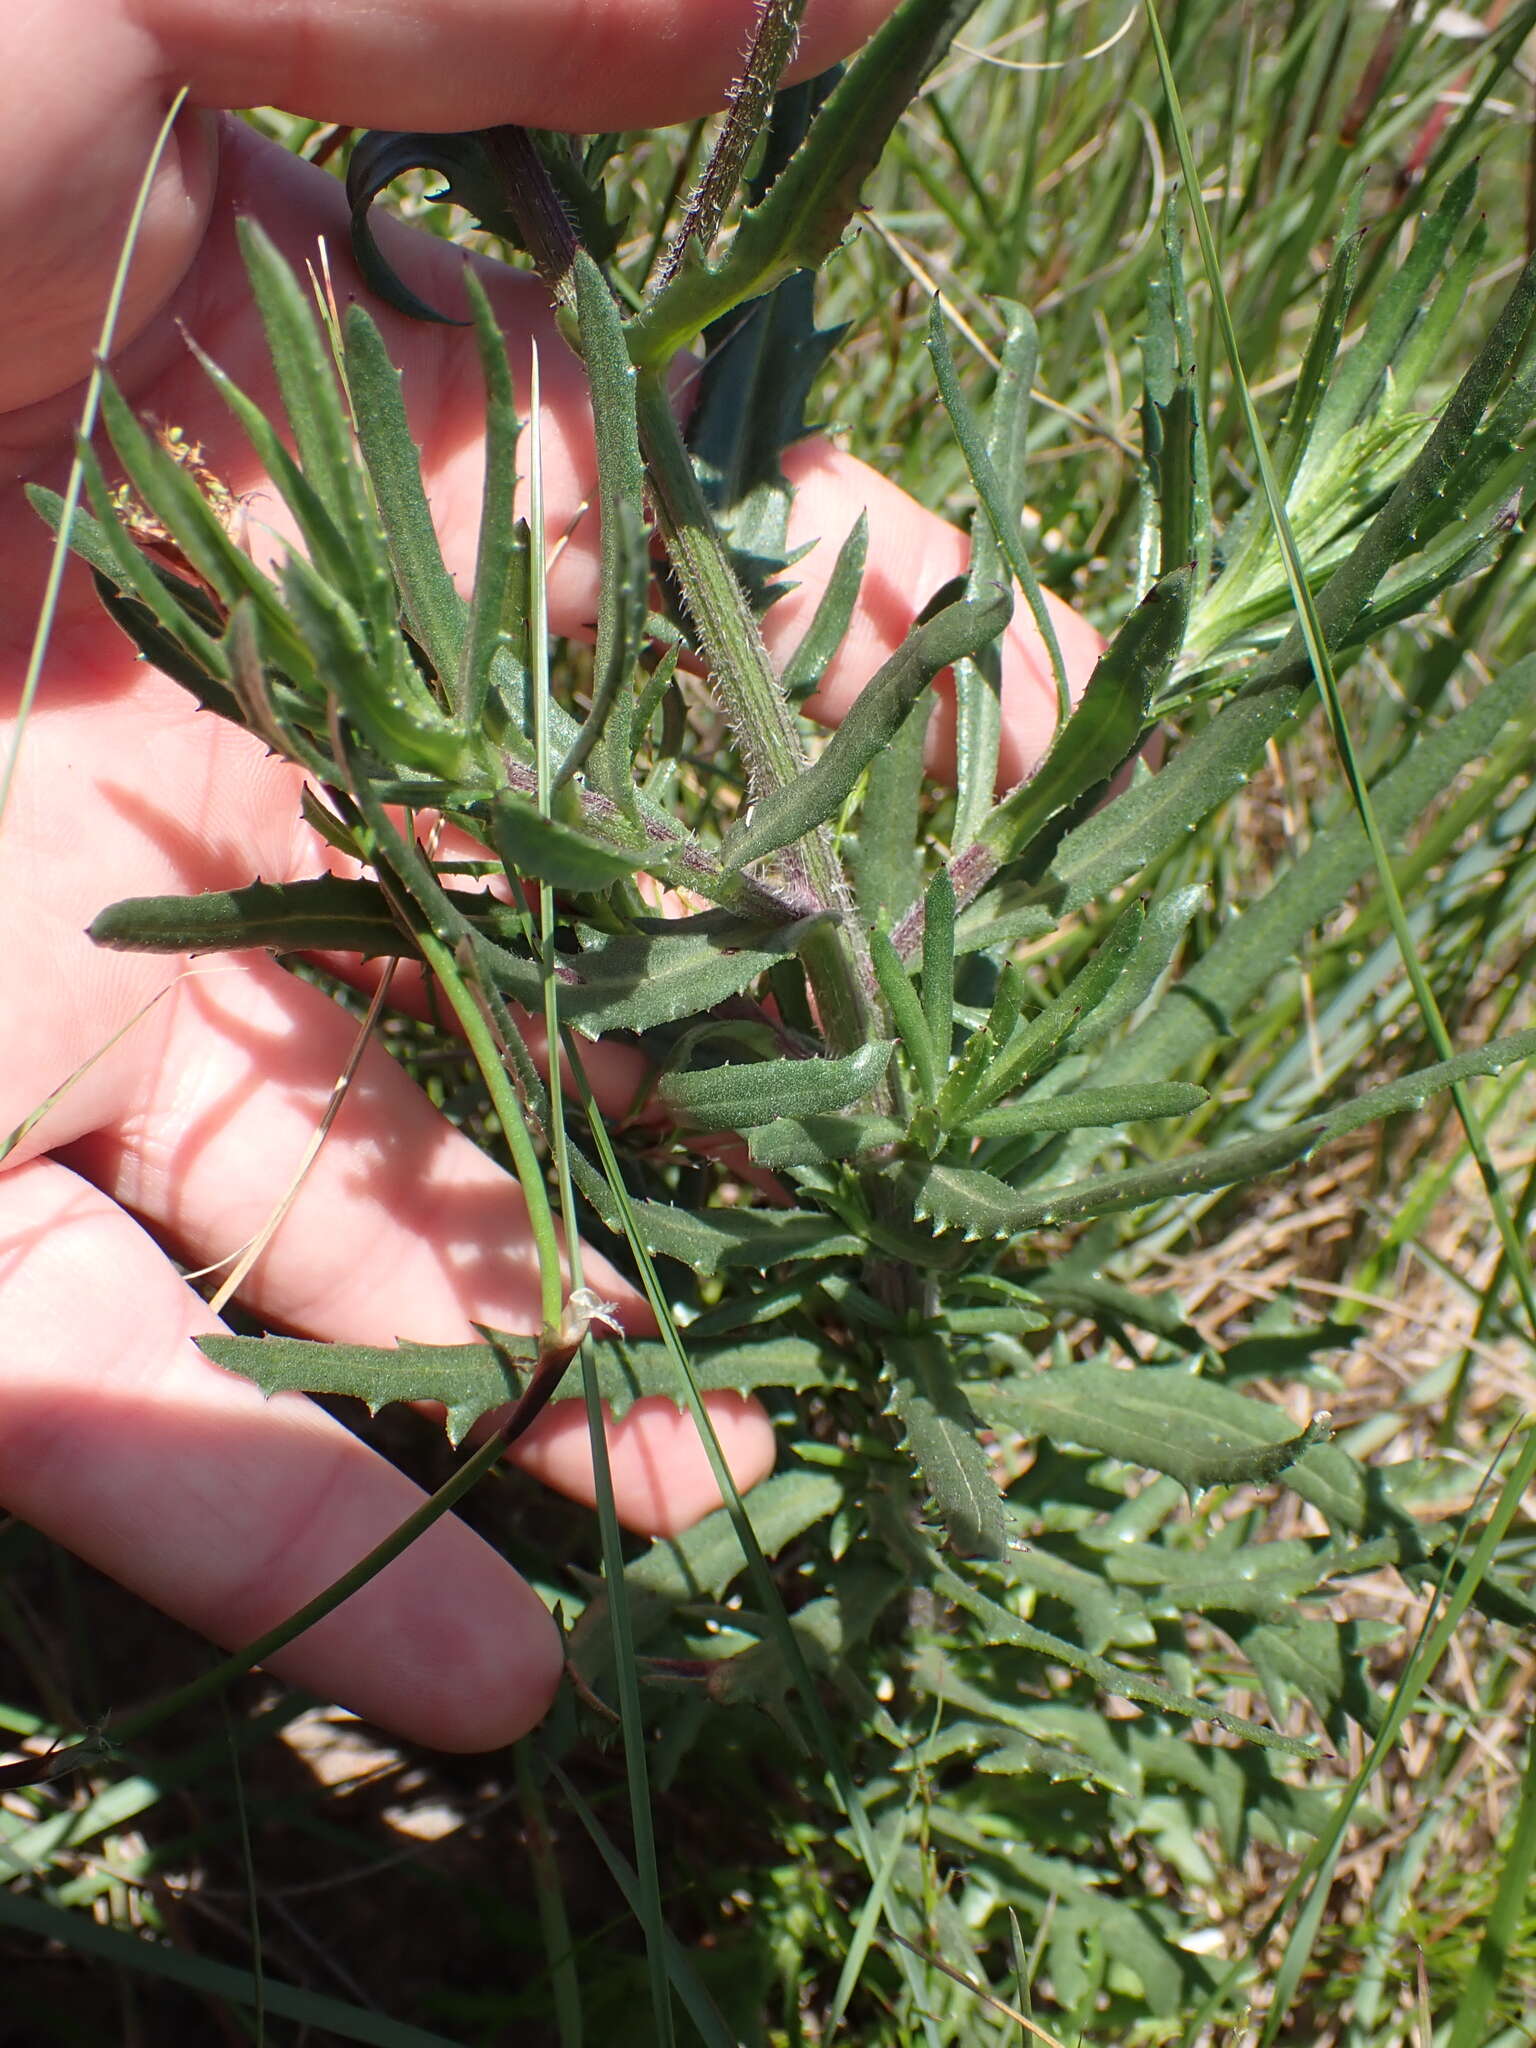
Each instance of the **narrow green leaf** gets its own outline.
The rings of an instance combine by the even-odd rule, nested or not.
[[[988,1596],[958,1572],[941,1564],[935,1576],[935,1585],[983,1625],[986,1640],[1018,1646],[1085,1675],[1110,1696],[1133,1699],[1145,1705],[1212,1724],[1264,1747],[1303,1757],[1316,1755],[1312,1745],[1287,1737],[1189,1694],[1182,1693],[1105,1659],[1091,1655],[1076,1644],[1025,1621]]]
[[[947,868],[938,868],[925,893],[922,953],[922,996],[924,1017],[938,1072],[947,1070],[954,1032],[955,891]]]
[[[1065,1094],[984,1112],[964,1119],[956,1128],[970,1136],[1013,1136],[1031,1132],[1069,1130],[1087,1126],[1103,1127],[1186,1114],[1209,1099],[1205,1090],[1192,1084],[1166,1083],[1078,1089]]]
[[[812,619],[783,668],[780,678],[785,695],[796,704],[816,691],[827,668],[845,638],[857,605],[866,561],[868,533],[867,513],[863,509],[843,542]]]
[[[290,556],[283,573],[284,600],[335,700],[363,741],[393,765],[439,774],[458,784],[470,768],[470,758],[464,739],[434,702],[399,635],[391,631],[381,645],[373,640],[365,620],[299,556]]]
[[[1187,1194],[1218,1189],[1277,1171],[1308,1155],[1325,1135],[1316,1129],[1296,1129],[1242,1140],[1201,1151],[1175,1161],[1091,1177],[1081,1182],[1022,1194],[980,1169],[942,1166],[909,1169],[909,1189],[918,1215],[945,1229],[958,1228],[968,1237],[1012,1237],[1031,1230],[1062,1227],[1101,1215],[1119,1213]]]
[[[492,687],[493,664],[509,629],[523,625],[526,615],[521,565],[526,572],[526,549],[515,516],[516,465],[520,429],[505,342],[486,292],[472,265],[463,271],[486,393],[484,467],[474,582],[464,636],[460,671],[452,692],[466,733],[479,733]]]
[[[393,584],[387,552],[355,457],[351,424],[338,389],[334,364],[318,330],[315,308],[270,237],[252,216],[241,216],[236,222],[240,248],[263,327],[284,408],[293,431],[302,469],[341,533],[359,549],[354,574],[365,577],[376,598],[359,606],[375,625],[392,613]]]
[[[1000,1560],[1008,1553],[1009,1533],[1004,1504],[978,1436],[979,1421],[961,1389],[945,1346],[928,1337],[889,1337],[882,1346],[890,1371],[890,1409],[902,1428],[904,1439],[950,1536],[961,1552]]]
[[[754,1128],[748,1134],[748,1151],[755,1163],[777,1169],[850,1159],[899,1144],[905,1135],[904,1127],[890,1117],[830,1114],[797,1118],[781,1118]]]
[[[1124,623],[1097,663],[1081,702],[1059,734],[1040,771],[991,810],[976,836],[1002,863],[1024,852],[1050,818],[1117,772],[1147,728],[1151,703],[1167,679],[1183,645],[1191,601],[1192,575],[1183,567],[1155,583]]]
[[[881,1080],[889,1063],[894,1041],[875,1041],[849,1055],[834,1059],[778,1060],[723,1066],[660,1077],[655,1097],[666,1110],[697,1127],[738,1130],[760,1125],[779,1117],[802,1117],[845,1108],[870,1092]]]
[[[525,878],[546,880],[557,889],[579,893],[599,893],[644,865],[643,853],[628,853],[574,825],[541,816],[535,801],[512,790],[501,790],[492,801],[491,826],[495,849],[510,871]]]
[[[602,563],[591,705],[581,731],[560,766],[552,785],[557,791],[589,760],[608,732],[614,744],[604,750],[597,780],[606,793],[627,808],[633,779],[629,739],[634,698],[633,677],[645,635],[650,567],[648,537],[643,517],[644,475],[638,437],[635,376],[618,311],[604,277],[585,250],[577,252],[573,268],[578,332],[591,395],[597,463]]]
[[[939,1069],[936,1047],[912,982],[885,932],[877,928],[870,932],[870,954],[877,981],[924,1099],[930,1103],[935,1099]]]
[[[889,744],[871,763],[861,808],[852,864],[859,911],[867,926],[894,925],[906,915],[922,890],[923,853],[911,823],[918,814],[924,774],[924,746],[935,698],[925,693],[899,727]]]
[[[358,440],[378,505],[408,627],[446,690],[456,681],[462,658],[466,608],[445,565],[422,478],[419,451],[412,435],[401,392],[401,379],[374,321],[359,304],[349,305],[344,319],[344,358]]]
[[[973,653],[1003,630],[1011,613],[1011,600],[1003,593],[986,602],[951,601],[919,623],[863,689],[817,759],[802,774],[756,802],[747,821],[733,830],[725,842],[723,857],[727,867],[738,868],[799,839],[839,812],[872,759],[891,741],[921,693],[941,670],[964,654]],[[935,603],[953,595],[948,585]]]
[[[963,395],[953,361],[942,302],[936,295],[931,308],[927,346],[933,362],[940,393],[1002,562],[1025,595],[1032,616],[1049,655],[1063,713],[1070,703],[1065,667],[1051,615],[1022,544],[1020,528],[1022,447],[1014,451],[1014,467],[1007,483],[999,476],[992,449],[982,434]],[[1004,398],[1006,439],[1012,444],[1020,439],[1028,400],[1028,381],[1020,394],[1018,371],[1021,361],[1033,366],[1035,347],[1033,324],[1021,308],[1011,306],[1010,337],[1012,352]]]
[[[335,950],[355,953],[362,957],[403,956],[413,951],[378,884],[330,876],[292,884],[255,883],[241,889],[192,895],[125,899],[100,911],[87,930],[94,943],[111,949],[169,953],[264,949],[280,952]]]
[[[961,1115],[982,1111],[1044,1069],[1113,990],[1138,952],[1147,922],[1144,907],[1137,901],[1123,912],[1100,947],[1056,999],[999,1047],[996,1055],[973,1074],[970,1058],[965,1059],[940,1094],[939,1115],[942,1126],[949,1129]],[[1011,1013],[1016,1016],[1020,982],[1017,977],[1009,984]]]

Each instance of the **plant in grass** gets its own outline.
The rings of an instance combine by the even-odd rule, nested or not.
[[[303,543],[271,574],[253,563],[191,468],[107,386],[102,409],[127,492],[83,449],[89,505],[68,532],[143,654],[311,773],[314,821],[366,876],[113,905],[93,928],[108,946],[348,951],[425,961],[468,1039],[541,1244],[542,1327],[462,1346],[373,1349],[219,1337],[204,1349],[265,1387],[441,1401],[454,1439],[511,1393],[525,1422],[579,1353],[592,1415],[656,1391],[693,1405],[711,1387],[772,1391],[788,1427],[779,1473],[689,1534],[628,1559],[606,1514],[603,1580],[562,1590],[582,1699],[619,1702],[630,1777],[632,1845],[618,1846],[564,1772],[581,1726],[568,1699],[537,1747],[534,1795],[571,1801],[643,1925],[655,2033],[671,2038],[673,1997],[703,2040],[735,2038],[712,1982],[664,1927],[647,1813],[718,1716],[789,1770],[816,1755],[845,1832],[782,1876],[785,2002],[819,1969],[848,2011],[867,1968],[904,2038],[1014,2039],[1035,1978],[1079,2030],[1189,2013],[1234,1989],[1190,1947],[1178,1902],[1120,1886],[1104,1845],[1137,1833],[1194,1882],[1221,1852],[1324,1835],[1332,1809],[1292,1768],[1311,1732],[1383,1727],[1367,1632],[1334,1617],[1336,1584],[1390,1566],[1418,1586],[1456,1575],[1460,1529],[1418,1512],[1429,1474],[1371,1468],[1245,1385],[1307,1375],[1349,1332],[1279,1319],[1223,1353],[1164,1298],[1106,1275],[1117,1239],[1536,1051],[1527,1029],[1199,1142],[1214,1106],[1190,1073],[1373,865],[1372,835],[1349,805],[1174,978],[1207,896],[1178,866],[1190,834],[1238,792],[1314,687],[1505,552],[1533,462],[1522,446],[1536,373],[1536,274],[1522,273],[1448,397],[1441,358],[1481,247],[1469,174],[1454,178],[1342,351],[1366,247],[1349,216],[1272,455],[1281,518],[1257,491],[1219,523],[1194,315],[1171,213],[1147,292],[1135,587],[1086,692],[1033,780],[999,797],[998,642],[1016,598],[1045,615],[1021,533],[1037,337],[1024,309],[1005,302],[991,405],[973,408],[938,306],[929,357],[975,504],[969,576],[927,600],[838,733],[818,744],[796,714],[846,633],[862,580],[863,532],[844,537],[829,592],[782,677],[768,664],[757,622],[786,574],[784,448],[836,336],[814,324],[810,276],[833,258],[889,133],[974,0],[908,0],[840,79],[774,93],[796,7],[768,6],[736,105],[682,220],[638,273],[622,266],[623,155],[520,131],[364,139],[350,160],[359,253],[380,292],[433,318],[377,261],[366,210],[401,167],[424,165],[543,272],[592,385],[604,568],[594,652],[554,690],[542,604],[542,522],[514,519],[516,468],[536,470],[488,303],[468,280],[488,403],[485,499],[474,588],[461,597],[442,564],[394,369],[365,309],[329,334],[272,248],[248,229],[245,254],[287,413],[288,438],[208,363],[291,511]],[[1529,758],[1533,667],[1516,662],[1446,714],[1406,728],[1369,789],[1379,850],[1487,761],[1510,782]],[[632,1141],[553,1098],[523,1045],[523,1009],[568,1045],[624,1032],[654,1058],[653,1102],[681,1142]],[[632,1270],[658,1310],[659,1341],[587,1337],[589,1301],[562,1293],[555,1210]],[[461,893],[397,815],[430,808],[475,838],[507,878],[509,903]],[[959,720],[954,795],[928,791],[921,756],[936,676],[953,668]],[[794,1195],[784,1208],[687,1151],[688,1136],[728,1130]],[[1491,1551],[1457,1590],[1492,1616],[1529,1626],[1536,1607]],[[707,670],[727,729],[706,760],[685,742],[680,662]],[[1265,1543],[1248,1489],[1281,1486],[1312,1511],[1309,1534]],[[704,370],[686,439],[663,383],[677,347],[702,340]],[[1162,717],[1183,721],[1164,768],[1100,800]],[[864,1868],[830,1946],[805,1921],[844,1861]],[[706,906],[658,918],[651,882]],[[654,534],[669,564],[659,610],[650,585]],[[1291,623],[1298,582],[1313,594],[1310,635]],[[749,800],[729,822],[712,793],[725,782]]]

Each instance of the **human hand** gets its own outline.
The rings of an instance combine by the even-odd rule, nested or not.
[[[350,1047],[354,1026],[340,1010],[262,955],[198,963],[96,951],[83,929],[108,900],[303,877],[325,866],[325,850],[300,819],[298,773],[136,661],[72,571],[0,829],[0,953],[6,984],[0,1134],[55,1097],[0,1175],[0,1501],[164,1608],[224,1644],[252,1639],[309,1599],[410,1513],[416,1490],[310,1402],[262,1397],[204,1360],[192,1340],[218,1323],[159,1247],[199,1267],[250,1239],[284,1191]],[[20,495],[22,479],[60,483],[126,214],[166,104],[183,80],[193,93],[158,179],[128,289],[114,370],[135,406],[203,443],[211,467],[244,494],[263,482],[184,344],[185,331],[269,410],[275,399],[232,228],[236,212],[252,213],[300,268],[325,236],[338,297],[357,292],[339,186],[208,109],[261,102],[360,125],[438,130],[513,121],[596,130],[688,117],[718,103],[753,13],[748,0],[636,0],[574,10],[563,0],[402,0],[387,10],[211,0],[44,0],[7,56],[13,112],[0,139],[0,463],[9,482],[0,503],[0,771],[8,760],[48,539]],[[372,1048],[290,1212],[241,1289],[264,1318],[309,1334],[369,1343],[461,1341],[475,1322],[531,1330],[539,1314],[525,1212],[516,1187]],[[448,1517],[360,1593],[272,1661],[283,1675],[418,1739],[464,1750],[504,1744],[539,1719],[560,1676],[556,1632],[538,1597],[464,1525]],[[871,565],[859,617],[825,685],[820,708],[835,717],[906,630],[913,604],[963,566],[963,538],[860,465],[817,441],[792,450],[795,542],[827,534],[770,620],[770,641],[794,643],[860,503],[869,508]],[[458,330],[414,326],[373,305],[405,386],[449,565],[470,568],[479,495],[479,382],[472,341]],[[542,337],[547,523],[561,533],[591,493],[593,465],[583,387],[532,280],[486,268],[517,372]],[[664,1402],[640,1402],[609,1435],[620,1514],[637,1529],[681,1528],[719,1498],[692,1423]],[[1015,780],[1043,750],[1055,714],[1050,672],[1031,629],[1016,627],[1007,660],[1004,774]],[[560,1403],[516,1448],[517,1461],[569,1493],[592,1497],[585,1422],[576,1403]],[[889,0],[812,0],[801,70],[820,68],[876,26]],[[549,592],[556,630],[573,630],[595,610],[595,520],[582,519],[559,559]],[[708,1404],[739,1485],[772,1465],[772,1432],[756,1402],[712,1394]],[[380,223],[384,251],[429,301],[455,303],[459,254]],[[637,1332],[646,1312],[624,1282],[588,1253],[588,1276]],[[1096,648],[1089,630],[1064,611],[1057,620],[1070,670],[1082,677]]]

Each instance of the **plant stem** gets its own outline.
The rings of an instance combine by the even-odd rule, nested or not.
[[[807,0],[759,0],[758,16],[743,73],[732,85],[728,115],[702,176],[689,201],[685,215],[651,295],[662,290],[674,275],[692,242],[706,255],[752,148],[763,129],[778,81],[793,55]]]
[[[637,409],[640,438],[661,532],[681,587],[706,661],[745,760],[753,797],[781,789],[805,771],[806,759],[798,731],[752,613],[702,493],[661,377],[647,370],[638,378]],[[837,913],[842,925],[821,930],[808,939],[802,953],[828,1043],[839,1053],[857,1050],[873,1035],[874,983],[844,875],[824,829],[818,828],[788,852],[792,881],[800,880],[817,902]]]

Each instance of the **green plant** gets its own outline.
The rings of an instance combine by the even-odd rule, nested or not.
[[[94,456],[72,538],[145,655],[310,770],[325,829],[371,876],[114,906],[95,927],[106,945],[350,950],[426,961],[463,1029],[539,1230],[544,1326],[445,1351],[360,1352],[272,1338],[208,1340],[210,1355],[272,1387],[444,1401],[454,1436],[514,1390],[524,1420],[580,1347],[591,1401],[724,1387],[779,1391],[785,1461],[752,1501],[627,1561],[614,1527],[568,1643],[584,1698],[618,1699],[630,1767],[635,1870],[565,1772],[584,1720],[568,1698],[528,1766],[584,1814],[645,1929],[656,2038],[669,2038],[673,1994],[706,2041],[744,2027],[665,1928],[644,1799],[724,1715],[776,1763],[817,1756],[846,1832],[783,1877],[785,1894],[822,1892],[826,1924],[783,1944],[784,2009],[809,1974],[836,1975],[831,2010],[868,2000],[867,2039],[1014,2039],[1036,1974],[1068,2026],[1109,2039],[1149,2012],[1168,2025],[1227,1994],[1173,1895],[1126,1892],[1106,1843],[1137,1839],[1195,1886],[1215,1881],[1210,1854],[1325,1835],[1332,1809],[1288,1761],[1392,1716],[1371,1663],[1380,1635],[1332,1611],[1334,1587],[1385,1567],[1526,1627],[1533,1604],[1494,1547],[1464,1568],[1460,1522],[1434,1519],[1434,1466],[1376,1468],[1243,1386],[1311,1376],[1351,1332],[1278,1313],[1242,1343],[1219,1345],[1114,1261],[1237,1188],[1536,1049],[1525,1029],[1359,1090],[1327,1072],[1298,1113],[1276,1081],[1236,1118],[1188,1075],[1241,1080],[1244,1013],[1372,868],[1369,835],[1346,800],[1219,932],[1185,850],[1310,703],[1319,652],[1291,622],[1298,565],[1329,661],[1343,671],[1433,605],[1476,606],[1472,573],[1509,563],[1526,492],[1536,278],[1520,275],[1475,359],[1447,394],[1441,356],[1482,249],[1468,172],[1454,176],[1341,352],[1362,270],[1389,257],[1348,221],[1273,449],[1293,549],[1256,490],[1217,521],[1214,478],[1241,408],[1215,409],[1172,209],[1146,282],[1142,459],[1123,517],[1136,572],[1102,663],[1036,777],[998,800],[997,648],[1013,589],[1039,601],[1020,537],[1037,340],[1023,309],[1005,303],[991,405],[973,407],[936,306],[929,354],[977,509],[970,577],[932,602],[838,733],[812,756],[795,709],[845,632],[859,584],[859,536],[782,687],[755,626],[785,563],[782,452],[827,347],[804,279],[835,251],[893,123],[973,6],[911,0],[837,85],[768,95],[793,7],[769,8],[744,94],[656,279],[617,262],[625,157],[540,136],[371,139],[352,156],[359,220],[384,177],[423,162],[544,273],[590,374],[600,462],[605,572],[595,650],[550,685],[538,535],[510,518],[518,433],[500,337],[476,298],[491,455],[477,584],[461,600],[441,564],[393,371],[365,311],[327,337],[294,279],[254,233],[247,252],[296,451],[209,365],[287,501],[305,546],[270,576],[109,387],[103,411],[130,488],[180,550],[178,571],[133,546]],[[1512,662],[1457,704],[1428,686],[1414,718],[1370,733],[1370,798],[1382,839],[1396,841],[1483,762],[1482,802],[1515,803],[1529,764],[1532,667]],[[510,1006],[541,1012],[580,1065],[580,1039],[626,1031],[649,1049],[668,1131],[744,1131],[751,1162],[796,1189],[790,1209],[745,1200],[741,1177],[643,1129],[628,1146],[550,1099]],[[628,1261],[658,1307],[660,1342],[592,1341],[562,1291],[555,1210]],[[396,817],[430,808],[474,836],[509,882],[510,904],[461,895]],[[959,740],[953,793],[925,785],[921,750],[937,674],[955,665]],[[684,750],[678,652],[709,670],[728,732]],[[704,336],[704,374],[686,445],[662,384],[676,347]],[[1252,1488],[1279,1485],[1319,1519],[1267,1543]],[[1181,722],[1165,766],[1104,794],[1164,716]],[[716,261],[710,239],[744,168],[758,195]],[[641,873],[710,907],[664,920],[633,880]],[[664,616],[652,611],[647,496],[669,565]],[[1274,334],[1284,313],[1258,287],[1244,332]],[[1504,1473],[1507,1523],[1532,1462],[1524,1448]],[[1352,1030],[1347,958],[1323,974]],[[751,810],[729,824],[719,790],[745,788]],[[1302,1699],[1309,1733],[1276,1724]],[[1231,1686],[1271,1709],[1236,1713]]]

